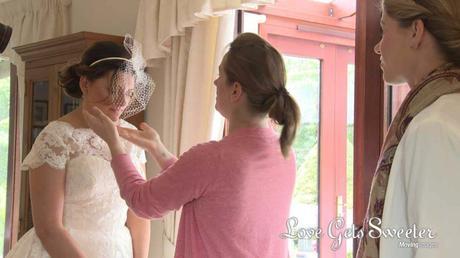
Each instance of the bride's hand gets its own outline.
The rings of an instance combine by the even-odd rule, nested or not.
[[[106,141],[110,148],[121,144],[120,138],[117,129],[116,124],[99,109],[96,107],[92,107],[89,111],[83,110],[83,115],[89,127],[100,137],[105,141]]]
[[[118,127],[118,132],[120,136],[140,147],[148,151],[154,150],[161,141],[158,133],[151,127],[146,123],[144,122],[140,124],[140,130],[126,128],[122,127]]]

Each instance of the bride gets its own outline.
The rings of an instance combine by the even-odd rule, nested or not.
[[[81,99],[81,106],[74,111],[48,124],[37,138],[30,152],[22,163],[22,170],[30,170],[30,189],[34,227],[24,235],[6,257],[12,258],[39,257],[100,257],[120,258],[132,257],[139,258],[148,257],[150,226],[148,221],[138,217],[131,211],[120,197],[119,190],[110,165],[111,155],[108,146],[87,125],[82,115],[82,111],[96,106],[122,127],[136,128],[122,119],[139,112],[145,107],[153,89],[153,83],[139,65],[139,58],[135,56],[135,45],[132,40],[125,40],[125,47],[112,42],[98,42],[84,52],[80,63],[69,66],[60,76],[60,84],[68,95]],[[131,157],[140,171],[145,171],[145,156],[144,151],[126,141]]]

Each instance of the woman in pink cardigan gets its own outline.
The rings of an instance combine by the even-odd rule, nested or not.
[[[298,106],[285,88],[286,76],[283,60],[278,51],[256,34],[245,33],[237,37],[232,43],[219,68],[219,76],[215,81],[217,95],[215,108],[228,120],[229,128],[228,135],[220,141],[213,141],[195,146],[177,158],[166,150],[155,130],[144,123],[139,131],[130,129],[117,128],[113,122],[97,109],[85,114],[88,123],[98,135],[106,141],[112,151],[112,166],[123,198],[135,213],[146,218],[160,218],[170,211],[182,208],[175,257],[256,257],[273,258],[288,257],[287,241],[279,236],[286,231],[285,223],[288,217],[295,179],[295,158],[291,146],[295,136],[300,116]],[[123,147],[119,135],[146,149],[162,168],[161,174],[147,181],[139,175]],[[280,137],[270,126],[271,119],[282,126]]]

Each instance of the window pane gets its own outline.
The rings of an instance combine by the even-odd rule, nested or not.
[[[346,171],[347,175],[346,202],[346,214],[347,228],[352,228],[353,218],[353,176],[354,172],[353,168],[354,152],[354,113],[355,73],[355,64],[349,64],[347,68],[347,135],[347,167]],[[349,238],[347,241],[347,245],[346,249],[347,257],[352,257],[353,253],[353,238]]]
[[[62,91],[61,100],[62,98],[61,110],[61,114],[64,115],[68,114],[69,113],[78,107],[80,103],[80,100],[75,98],[73,98],[64,93],[64,91]]]
[[[1,242],[0,247],[0,253],[3,253],[3,244],[4,240],[6,207],[7,179],[8,155],[7,156],[9,145],[9,125],[10,81],[10,65],[8,61],[0,59],[0,103],[3,103],[0,106],[0,152],[3,155],[0,155],[0,238]]]
[[[389,99],[392,103],[387,107],[391,110],[386,111],[391,114],[391,118],[390,123],[395,116],[405,98],[410,90],[410,89],[409,85],[405,84],[401,84],[401,85],[390,86],[386,86],[389,87]]]
[[[319,148],[318,150],[319,136],[320,79],[321,69],[321,60],[288,56],[283,56],[287,73],[287,88],[299,105],[301,112],[301,122],[298,134],[293,145],[297,160],[297,167],[296,184],[291,205],[291,217],[297,217],[299,225],[296,228],[310,228],[317,229],[319,226],[318,213],[319,215],[318,200],[318,175],[319,169],[318,162]],[[318,257],[318,240],[306,238],[305,239],[291,240],[289,245],[291,257]]]
[[[36,138],[41,131],[48,123],[48,93],[49,89],[47,81],[36,81],[33,86],[33,92],[32,115],[32,142],[34,142]]]

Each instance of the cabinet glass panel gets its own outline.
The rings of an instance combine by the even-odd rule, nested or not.
[[[48,108],[49,103],[48,99],[49,89],[49,85],[48,81],[38,81],[33,83],[33,90],[32,113],[32,126],[31,130],[32,138],[32,142],[34,142],[36,138],[44,127],[48,124]]]
[[[73,98],[64,93],[64,91],[62,91],[61,96],[62,101],[61,108],[61,115],[65,115],[69,113],[78,107],[80,103],[80,100],[75,98]]]

